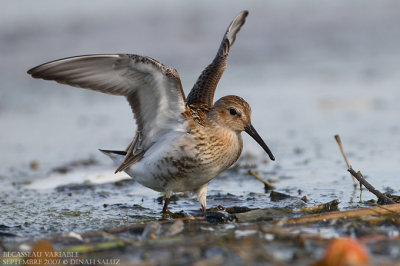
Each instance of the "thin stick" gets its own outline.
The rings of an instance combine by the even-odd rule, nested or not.
[[[264,184],[265,188],[269,190],[275,189],[276,187],[267,181],[263,179],[252,170],[249,170],[248,173]]]
[[[341,140],[339,135],[334,135],[335,139],[337,142],[342,155],[349,170],[350,169],[352,168],[351,165],[350,165],[346,155],[344,152],[344,151]],[[354,177],[352,176],[353,181],[354,185],[356,185],[356,181]]]
[[[361,172],[356,173],[352,168],[349,168],[348,170],[351,174],[353,176],[372,193],[377,196],[380,201],[384,204],[394,204],[395,202],[391,199],[386,196],[372,186],[369,182],[364,179],[361,173]]]
[[[337,142],[344,159],[348,167],[348,171],[349,171],[353,178],[354,184],[356,184],[355,178],[359,181],[360,185],[360,190],[362,189],[361,185],[363,185],[372,193],[378,197],[379,201],[383,204],[394,204],[395,202],[386,196],[376,189],[368,182],[364,179],[360,171],[357,173],[353,170],[348,161],[343,149],[340,137],[339,135],[335,135],[335,139]],[[360,196],[360,201],[361,199],[361,194]]]

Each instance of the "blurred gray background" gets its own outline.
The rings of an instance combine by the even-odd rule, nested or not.
[[[130,109],[125,99],[61,85],[53,82],[32,79],[26,72],[30,68],[48,61],[70,56],[97,53],[132,53],[150,56],[178,70],[187,95],[203,68],[213,59],[228,24],[240,10],[247,9],[250,13],[231,51],[226,72],[223,76],[216,94],[216,99],[227,94],[235,94],[244,97],[253,108],[253,123],[274,153],[278,161],[274,164],[299,180],[303,177],[315,186],[320,182],[346,176],[345,167],[333,138],[333,134],[340,134],[354,166],[366,170],[385,184],[390,184],[400,172],[400,59],[400,1],[394,1],[240,1],[74,1],[23,1],[1,0],[0,16],[0,173],[7,174],[10,170],[27,167],[31,161],[38,160],[43,169],[65,162],[92,157],[111,164],[96,148],[124,149],[134,133],[135,127]],[[246,136],[244,153],[265,156],[255,142]]]

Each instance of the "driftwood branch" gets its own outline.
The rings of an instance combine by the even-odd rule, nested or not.
[[[395,202],[389,198],[379,191],[368,182],[364,179],[360,171],[356,172],[354,171],[348,161],[343,149],[340,137],[339,135],[335,135],[335,138],[339,146],[341,152],[348,167],[348,170],[353,177],[354,180],[354,178],[358,180],[360,184],[361,184],[365,187],[372,193],[378,197],[378,203],[385,204],[394,204]]]
[[[353,176],[363,185],[372,193],[377,196],[379,201],[383,204],[394,204],[395,202],[391,199],[386,196],[372,186],[369,182],[365,180],[360,171],[356,173],[352,168],[349,168],[348,170],[351,174]]]
[[[329,212],[320,214],[313,214],[278,222],[277,223],[284,225],[289,225],[305,223],[319,222],[336,219],[342,219],[362,217],[364,216],[385,215],[396,214],[400,212],[400,204],[393,204],[385,206],[377,206],[366,208],[352,210],[342,211]]]

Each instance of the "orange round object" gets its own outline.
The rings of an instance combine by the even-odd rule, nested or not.
[[[349,238],[339,238],[331,241],[331,242],[327,248],[324,258],[320,261],[313,265],[316,266],[362,266],[369,265],[369,255],[367,251],[363,245],[357,241],[353,239]]]

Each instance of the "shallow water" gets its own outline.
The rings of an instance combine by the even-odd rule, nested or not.
[[[74,55],[93,53],[126,52],[148,55],[178,69],[187,94],[202,69],[213,57],[225,28],[234,15],[243,9],[249,9],[250,14],[231,52],[227,69],[217,90],[216,98],[229,94],[236,94],[245,98],[253,108],[253,124],[269,145],[277,160],[265,163],[267,157],[251,138],[245,137],[245,148],[239,167],[224,172],[210,183],[208,193],[208,206],[246,206],[250,208],[283,207],[301,208],[305,203],[296,198],[272,203],[260,182],[247,174],[249,164],[264,179],[276,179],[276,190],[298,197],[308,196],[308,206],[339,199],[341,209],[360,206],[359,190],[355,189],[333,136],[339,133],[353,168],[361,171],[378,190],[400,194],[400,116],[400,73],[398,48],[400,44],[398,26],[400,22],[400,5],[394,1],[384,1],[365,4],[361,1],[336,1],[328,6],[308,1],[298,4],[272,2],[244,4],[234,3],[227,6],[222,3],[192,4],[155,2],[161,9],[154,9],[152,5],[118,2],[100,2],[96,7],[81,6],[77,11],[75,4],[46,1],[46,16],[42,8],[27,1],[22,5],[3,0],[3,13],[0,17],[1,88],[0,93],[0,223],[8,233],[24,238],[41,238],[55,233],[82,232],[160,218],[162,204],[156,199],[162,195],[132,181],[114,182],[127,176],[113,176],[114,165],[96,149],[123,149],[129,142],[135,129],[129,107],[124,99],[69,87],[46,81],[34,80],[25,73],[29,68],[51,60]],[[171,211],[196,215],[200,206],[194,197],[184,196],[171,203]],[[76,164],[66,173],[54,172],[53,168],[92,158],[98,163],[87,166]],[[364,189],[361,200],[375,199]],[[311,7],[316,11],[306,17],[302,14]],[[30,169],[31,162],[38,162],[38,169]]]

